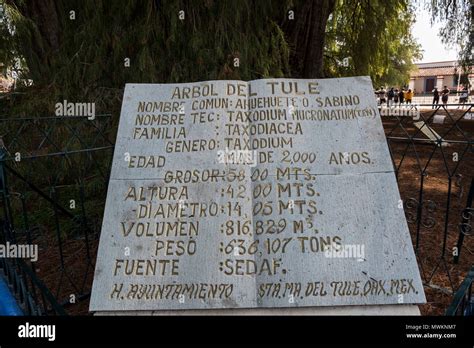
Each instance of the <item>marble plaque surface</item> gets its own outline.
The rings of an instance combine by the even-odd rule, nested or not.
[[[250,81],[211,81],[181,84],[126,84],[101,234],[90,306],[90,311],[170,310],[236,308],[290,308],[316,306],[372,305],[425,303],[425,297],[387,144],[369,77],[331,79],[269,79]]]

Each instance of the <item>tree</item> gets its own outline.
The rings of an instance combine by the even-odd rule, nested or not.
[[[22,112],[52,112],[55,102],[65,100],[96,101],[98,111],[116,112],[119,108],[124,84],[130,82],[165,83],[220,79],[238,79],[247,80],[270,77],[289,77],[312,78],[351,75],[370,75],[376,83],[399,83],[407,77],[418,49],[409,34],[412,19],[407,0],[386,1],[380,0],[239,0],[192,0],[146,1],[124,0],[118,1],[92,0],[2,0],[6,8],[4,18],[9,24],[3,27],[0,39],[0,60],[12,64],[13,58],[22,58],[25,69],[23,77],[35,81],[29,92],[16,107]],[[348,67],[340,66],[337,61],[345,57],[353,57]]]
[[[324,64],[323,58],[325,43],[325,33],[328,18],[334,9],[336,0],[304,1],[296,1],[294,12],[295,11],[295,20],[287,20],[284,25],[285,30],[289,43],[292,48],[291,62],[293,77],[313,78],[325,76],[323,68]]]
[[[168,1],[137,1],[131,0],[115,1],[45,0],[31,1],[7,0],[6,5],[8,17],[13,29],[1,41],[0,47],[14,45],[16,54],[24,58],[28,69],[24,77],[33,79],[36,91],[34,105],[29,105],[29,109],[49,111],[58,100],[69,99],[96,101],[103,110],[109,111],[111,98],[116,109],[121,95],[121,90],[126,82],[147,82],[151,83],[182,82],[215,79],[245,79],[290,76],[289,57],[289,48],[280,25],[286,13],[286,5],[272,1],[217,1],[213,0],[197,1],[172,0]]]
[[[458,50],[458,58],[461,63],[462,74],[461,83],[469,85],[468,75],[472,72],[474,64],[474,0],[432,0],[424,6],[431,11],[432,17],[432,22],[440,22],[444,24],[439,33],[443,43],[451,47],[457,46]]]
[[[431,0],[431,2],[426,4],[432,15],[432,22],[439,21],[444,24],[439,33],[442,40],[445,44],[452,47],[457,45],[459,49],[459,56],[461,61],[473,63],[474,37],[474,1],[470,0],[459,0],[455,1],[449,0]]]
[[[414,61],[421,58],[420,46],[416,43],[411,34],[411,27],[413,23],[413,9],[407,0],[388,1],[382,0],[339,0],[327,26],[326,64],[327,74],[335,76],[370,75],[375,86],[386,85],[401,86],[407,83],[410,72],[414,67]]]

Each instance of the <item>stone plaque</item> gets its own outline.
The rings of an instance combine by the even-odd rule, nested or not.
[[[90,307],[90,311],[109,311],[362,305],[424,303],[425,297],[389,152],[369,77],[305,80],[295,79],[270,79],[250,81],[214,81],[180,84],[128,84],[125,89],[99,248]]]

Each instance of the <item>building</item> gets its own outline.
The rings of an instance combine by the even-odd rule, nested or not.
[[[416,94],[430,93],[436,87],[441,90],[445,85],[451,90],[456,91],[458,87],[458,82],[460,69],[458,68],[457,61],[441,61],[443,62],[421,63],[415,65],[419,68],[412,72],[410,76],[409,88],[415,91]],[[472,72],[468,78],[472,87],[474,84],[474,74]],[[460,85],[459,86],[461,88],[464,86]]]

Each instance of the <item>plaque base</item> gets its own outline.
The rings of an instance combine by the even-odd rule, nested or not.
[[[139,315],[149,316],[160,315],[195,315],[199,316],[214,315],[259,315],[278,316],[283,315],[287,316],[298,315],[349,315],[359,316],[363,315],[386,316],[417,316],[421,314],[417,305],[368,305],[366,306],[343,306],[321,307],[278,308],[249,308],[219,309],[176,310],[137,311],[105,311],[95,312],[94,315],[124,315],[128,316]]]

